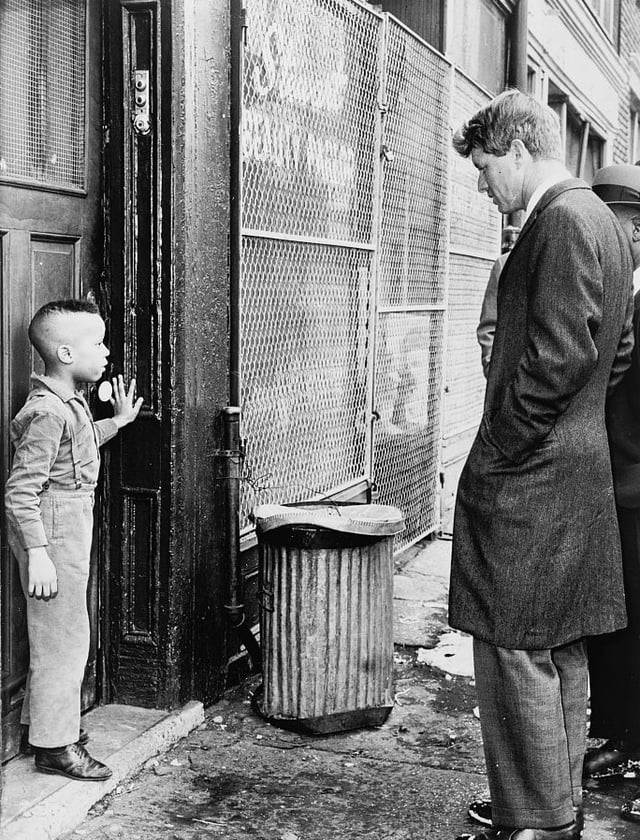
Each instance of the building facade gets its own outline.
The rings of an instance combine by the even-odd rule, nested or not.
[[[84,706],[111,701],[170,708],[194,697],[211,703],[247,665],[242,646],[258,617],[257,549],[250,511],[262,502],[292,503],[309,498],[376,500],[401,507],[407,521],[398,548],[450,527],[456,480],[481,416],[484,382],[474,333],[484,287],[499,247],[502,220],[478,189],[472,165],[450,153],[451,130],[508,83],[521,83],[553,106],[562,121],[568,166],[586,179],[602,164],[640,159],[640,13],[634,0],[478,0],[372,3],[344,0],[80,0],[5,0],[0,9],[0,245],[2,256],[2,463],[5,476],[10,464],[9,423],[27,392],[29,372],[37,363],[26,341],[26,325],[41,302],[58,296],[94,295],[106,318],[114,372],[136,377],[144,403],[141,418],[106,449],[98,503],[90,600],[94,641],[85,683]],[[22,599],[13,560],[2,538],[2,703],[4,756],[16,752],[19,713],[28,660]],[[91,394],[97,416],[107,410]]]

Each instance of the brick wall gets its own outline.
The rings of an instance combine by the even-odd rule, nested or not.
[[[621,60],[627,72],[627,78],[632,53],[640,51],[640,12],[636,0],[621,0],[620,16],[620,38],[619,51]],[[619,128],[614,145],[613,162],[629,162],[629,115],[631,104],[630,88],[627,82],[621,101],[619,119]]]

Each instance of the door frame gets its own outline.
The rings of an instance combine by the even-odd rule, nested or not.
[[[102,167],[102,14],[100,5],[84,0],[84,178],[82,187],[44,183],[16,177],[3,178],[1,182],[4,226],[0,231],[0,347],[3,351],[0,366],[0,475],[7,476],[10,464],[9,424],[19,407],[15,389],[26,390],[29,381],[17,380],[11,367],[15,356],[34,359],[21,318],[36,304],[30,299],[32,285],[25,273],[31,270],[35,243],[45,252],[68,253],[73,265],[70,293],[76,297],[94,291],[103,272]],[[99,595],[96,591],[95,612],[90,658],[95,664],[95,676],[89,689],[91,706],[101,701],[100,676],[101,672],[99,646],[102,633]],[[6,744],[0,731],[0,757],[17,749],[17,729]],[[8,552],[5,521],[2,515],[1,531],[3,551]],[[92,582],[99,566],[94,545],[92,552]],[[36,206],[44,222],[37,226],[30,224]],[[19,701],[7,717],[19,715]],[[0,633],[2,626],[2,604],[0,600]],[[17,294],[22,302],[16,307]],[[60,203],[68,201],[68,209]],[[5,562],[14,561],[7,556]]]

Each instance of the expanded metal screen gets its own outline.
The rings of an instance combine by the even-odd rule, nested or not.
[[[386,39],[385,118],[383,143],[387,159],[384,164],[380,242],[379,306],[444,305],[447,244],[449,116],[451,80],[451,66],[393,18],[389,18]]]
[[[246,237],[243,249],[244,292],[243,297],[243,432],[248,442],[246,459],[247,477],[242,502],[244,520],[257,503],[294,501],[327,492],[367,473],[365,408],[367,395],[369,295],[371,252],[333,246]]]
[[[448,157],[452,69],[448,62],[396,21],[352,0],[248,0],[242,104],[243,225],[241,346],[243,434],[247,441],[241,520],[247,526],[252,507],[266,501],[287,502],[333,492],[367,479],[376,485],[380,501],[402,508],[407,526],[395,545],[405,547],[438,525],[438,472],[448,252]]]
[[[478,192],[478,174],[470,160],[453,153],[451,157],[450,181],[451,185],[450,234],[450,246],[452,251],[477,255],[482,259],[491,258],[495,259],[499,253],[501,216],[487,196]],[[489,95],[460,71],[456,71],[452,106],[451,123],[455,131],[478,110],[489,101]]]
[[[85,129],[85,0],[2,0],[0,6],[0,177],[41,183],[53,186],[79,188],[84,186]]]
[[[373,186],[375,155],[376,98],[379,87],[378,36],[379,18],[349,0],[250,0],[247,5],[247,29],[243,102],[243,225],[245,230],[370,244],[372,234]]]
[[[451,91],[452,66],[391,17],[387,21],[385,98],[388,111],[384,124],[383,143],[386,151],[382,182],[382,210],[380,226],[380,254],[374,407],[380,418],[374,429],[374,480],[380,492],[380,501],[401,507],[405,515],[406,530],[395,540],[398,546],[409,544],[435,528],[438,522],[437,496],[447,260],[448,162],[448,119]]]
[[[408,545],[435,528],[438,521],[437,501],[438,453],[440,434],[442,351],[444,312],[426,312],[406,313],[387,312],[379,315],[376,374],[376,407],[379,417],[375,427],[375,481],[379,491],[379,502],[398,506],[405,515],[405,530],[394,539],[397,548]]]
[[[450,261],[448,308],[448,327],[451,338],[446,359],[446,368],[449,403],[445,426],[453,434],[468,431],[473,437],[481,419],[485,387],[481,364],[480,349],[476,336],[482,301],[493,260],[456,254],[452,254]]]
[[[252,0],[248,1],[243,100],[243,156],[242,363],[243,433],[247,440],[246,470],[242,506],[243,524],[254,505],[268,500],[287,502],[329,492],[368,474],[369,430],[367,410],[370,370],[369,358],[373,226],[380,71],[378,48],[379,16],[349,0]]]
[[[478,192],[478,175],[470,160],[452,153],[450,174],[451,190],[450,220],[449,336],[446,364],[447,380],[443,437],[448,440],[463,434],[472,440],[481,417],[484,395],[484,379],[481,371],[480,352],[475,333],[480,313],[481,303],[493,261],[499,256],[501,216],[486,195]],[[489,100],[489,95],[463,73],[456,70],[451,120],[454,131]],[[465,448],[457,446],[451,450],[460,453]]]

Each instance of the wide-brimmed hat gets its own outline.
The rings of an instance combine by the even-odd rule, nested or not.
[[[592,184],[593,191],[607,204],[615,204],[640,205],[640,166],[629,164],[617,164],[601,168],[596,172]]]

